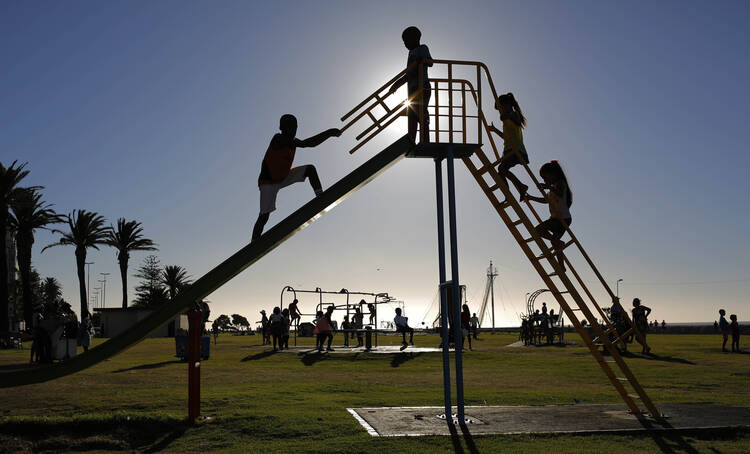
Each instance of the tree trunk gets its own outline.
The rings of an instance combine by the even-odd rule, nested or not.
[[[34,305],[31,281],[31,258],[33,243],[33,236],[27,233],[19,233],[17,236],[17,252],[22,283],[23,314],[27,331],[33,327],[33,313]]]
[[[7,223],[8,219],[8,206],[4,205],[0,207],[0,333],[4,333],[9,331],[9,319],[8,314],[9,310],[8,265],[8,260],[6,248]]]
[[[77,246],[75,252],[76,258],[77,272],[79,284],[81,307],[81,315],[80,313],[81,320],[89,314],[86,287],[85,270],[86,252],[86,248]]]
[[[120,269],[122,285],[122,308],[125,309],[128,307],[127,289],[127,273],[129,254],[125,251],[120,251],[118,254],[118,261]]]

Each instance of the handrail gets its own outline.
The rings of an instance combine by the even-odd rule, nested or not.
[[[476,87],[467,79],[452,79],[452,66],[460,66],[475,67],[477,71],[477,83],[481,84],[481,73],[484,73],[493,100],[498,97],[495,85],[487,66],[483,62],[443,59],[425,60],[422,64],[433,64],[448,65],[448,78],[430,78],[429,82],[442,83],[448,83],[448,92],[454,91],[452,83],[458,83],[462,85],[462,90],[468,91],[477,106],[477,115],[479,124],[478,141],[484,133],[488,138],[496,159],[500,160],[501,156],[494,138],[489,129],[489,124],[482,108],[481,87]],[[374,123],[368,127],[356,137],[359,142],[350,152],[351,154],[393,123],[399,116],[400,107],[385,108],[386,113],[377,120],[370,111],[382,103],[387,96],[382,99],[377,95],[413,67],[414,63],[390,80],[343,117],[342,121],[350,116],[372,100],[377,101],[358,115],[345,126],[345,129],[368,114]],[[574,244],[596,276],[613,302],[621,307],[628,318],[627,314],[607,283],[569,226],[565,224],[565,229],[571,239],[564,247]],[[612,323],[583,282],[580,276],[566,257],[564,260],[594,306],[598,314],[607,326]],[[440,132],[446,132],[439,129],[439,120],[441,115],[439,109],[439,92],[435,97],[435,115],[427,114],[436,119],[435,138],[438,143]],[[539,180],[527,164],[519,159],[524,169],[536,188],[543,194]],[[452,94],[449,99],[448,114],[450,127],[448,131],[451,135],[448,142],[453,142],[452,129],[453,113]],[[537,222],[542,222],[542,218],[528,199],[525,204]],[[466,137],[465,112],[465,103],[461,107],[462,111],[464,142]],[[640,333],[636,328],[637,337],[642,340]],[[422,95],[420,90],[415,96]],[[422,74],[420,70],[420,83]],[[422,115],[420,110],[420,121]]]

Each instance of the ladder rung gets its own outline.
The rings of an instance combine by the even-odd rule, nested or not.
[[[531,238],[524,239],[523,242],[528,243],[535,241],[533,237],[529,237]]]
[[[568,246],[572,245],[575,241],[576,240],[571,240],[566,243],[565,243],[561,249],[562,250],[566,249]]]
[[[641,397],[637,395],[631,394],[627,394],[628,397],[636,399],[641,399]]]
[[[548,258],[548,254],[543,254],[535,257],[537,258],[535,259],[539,260],[544,258]]]
[[[566,294],[570,293],[570,292],[566,290],[567,291],[554,291],[551,293],[556,294]]]
[[[615,378],[619,381],[630,381],[626,378],[622,377],[617,377]]]
[[[606,363],[616,363],[616,361],[614,360],[605,360]]]
[[[513,222],[512,225],[517,226],[515,225],[519,225],[523,223],[523,219],[519,219],[519,220]]]
[[[554,273],[549,273],[548,276],[553,277],[551,276],[556,276],[559,274],[556,272],[552,272]]]
[[[499,189],[499,184],[495,184],[495,185],[489,187],[488,190],[490,191],[494,191],[498,189]]]

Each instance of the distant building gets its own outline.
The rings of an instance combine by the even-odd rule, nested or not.
[[[101,337],[112,338],[126,331],[140,321],[150,316],[154,311],[153,309],[135,308],[131,307],[126,309],[120,308],[96,308],[92,310],[101,316]],[[188,322],[187,315],[181,314],[174,319],[174,324],[168,322],[148,337],[156,338],[161,337],[173,337],[176,331],[180,329],[188,330]]]

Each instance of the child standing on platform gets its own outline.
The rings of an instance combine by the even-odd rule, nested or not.
[[[389,94],[394,93],[402,84],[407,83],[409,101],[408,108],[408,133],[414,142],[416,138],[416,134],[420,113],[423,117],[420,126],[420,141],[429,142],[429,120],[428,105],[431,95],[431,88],[427,68],[432,66],[432,62],[425,62],[432,59],[428,47],[424,44],[420,44],[421,32],[416,26],[410,26],[403,31],[402,38],[405,46],[409,51],[407,62],[407,68],[414,63],[414,67],[410,68],[404,76],[396,81],[390,88]],[[422,97],[419,96],[420,78],[422,83]],[[420,62],[422,64],[420,73]]]
[[[368,303],[367,305],[369,312],[369,324],[374,326],[376,318],[376,308],[375,304],[371,303]]]
[[[739,342],[740,336],[739,326],[737,320],[737,314],[733,314],[729,316],[731,321],[730,325],[730,329],[732,337],[732,341],[731,348],[732,352],[740,352]]]
[[[554,160],[543,165],[540,169],[540,175],[544,181],[543,188],[548,190],[547,197],[525,196],[528,200],[549,204],[550,218],[535,227],[537,232],[542,238],[549,240],[557,254],[557,259],[561,268],[565,271],[563,248],[564,243],[560,239],[564,234],[572,219],[569,209],[572,204],[572,194],[565,174],[558,161]]]
[[[529,164],[529,159],[523,141],[522,129],[526,127],[526,120],[513,94],[508,93],[498,97],[495,103],[495,108],[499,111],[503,127],[502,132],[491,123],[489,130],[500,136],[504,140],[503,151],[503,155],[497,171],[502,177],[510,180],[514,185],[518,191],[520,200],[523,202],[528,186],[522,183],[509,169],[519,164]]]

